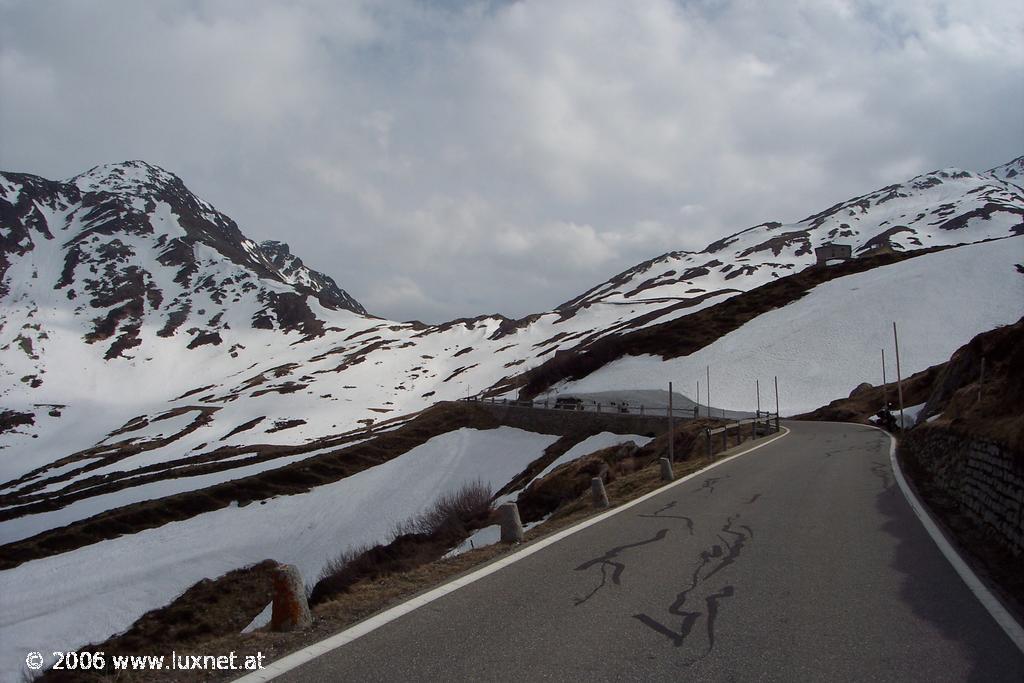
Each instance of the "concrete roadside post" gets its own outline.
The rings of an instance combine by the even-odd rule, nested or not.
[[[668,482],[673,480],[673,473],[672,464],[668,458],[660,458],[660,472],[662,481]]]
[[[599,477],[593,477],[591,484],[593,503],[594,507],[601,509],[608,508],[610,505],[602,479]]]
[[[524,532],[519,513],[517,504],[514,502],[508,502],[498,507],[498,514],[500,529],[500,541],[506,543],[519,543],[523,541],[524,536]]]
[[[306,597],[305,588],[300,574],[296,565],[280,564],[272,573],[274,592],[272,605],[271,630],[275,632],[287,632],[305,629],[312,625],[312,619]]]
[[[713,454],[713,449],[711,431],[710,427],[705,427],[705,433],[707,445],[707,456],[710,460]]]

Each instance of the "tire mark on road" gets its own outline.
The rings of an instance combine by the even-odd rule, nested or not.
[[[729,478],[729,474],[722,477],[710,477],[704,480],[699,488],[694,490],[693,492],[699,492],[703,490],[707,490],[709,494],[713,494],[715,486],[724,479]]]
[[[723,598],[734,596],[735,591],[733,585],[726,585],[721,591],[706,597],[705,602],[706,602],[708,618],[707,623],[708,647],[707,653],[714,649],[715,641],[714,626],[718,615],[719,605],[719,601]]]
[[[601,556],[588,561],[576,567],[575,571],[585,571],[596,565],[601,567],[601,582],[583,598],[574,597],[574,606],[579,606],[589,600],[607,585],[609,567],[612,568],[611,579],[613,584],[620,585],[621,576],[626,567],[626,563],[613,561],[613,558],[617,558],[623,551],[662,541],[667,536],[669,529],[660,529],[652,538],[646,540],[620,546],[610,549]]]
[[[730,583],[716,588],[707,587],[711,592],[704,595],[704,611],[698,611],[683,609],[694,592],[705,587],[712,577],[735,562],[740,556],[747,543],[753,539],[754,533],[748,525],[735,523],[741,515],[728,517],[717,537],[720,542],[712,545],[699,553],[688,583],[667,608],[667,612],[678,620],[679,625],[677,630],[645,613],[634,614],[633,618],[657,633],[665,637],[676,647],[681,647],[692,641],[693,629],[701,617],[706,617],[705,631],[706,639],[702,652],[692,654],[684,663],[686,667],[709,655],[715,645],[715,629],[723,600],[734,596],[737,590]]]
[[[694,526],[693,521],[689,516],[662,514],[662,513],[675,507],[679,501],[672,501],[650,514],[640,514],[638,517],[656,519],[679,519],[685,521],[690,535],[694,535]]]

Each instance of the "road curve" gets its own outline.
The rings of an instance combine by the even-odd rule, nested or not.
[[[893,479],[887,434],[863,426],[822,423],[789,423],[790,435],[662,493],[414,611],[275,679],[279,681],[530,680],[765,680],[1024,681],[1024,656],[965,586],[922,527]]]

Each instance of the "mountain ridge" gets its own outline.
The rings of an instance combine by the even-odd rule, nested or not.
[[[0,398],[11,412],[0,426],[0,448],[12,455],[0,464],[0,488],[26,503],[78,490],[99,473],[107,480],[131,479],[137,465],[169,470],[199,459],[228,477],[246,452],[259,458],[259,467],[277,467],[267,448],[317,442],[419,411],[437,401],[484,395],[500,398],[563,389],[607,364],[645,352],[668,358],[699,351],[719,337],[733,335],[767,312],[802,298],[826,281],[887,264],[887,273],[922,271],[898,265],[903,257],[1003,238],[1012,256],[1024,230],[1024,189],[992,174],[942,169],[841,202],[793,224],[765,222],[713,242],[700,252],[675,251],[638,264],[553,310],[515,319],[489,314],[432,325],[376,319],[357,308],[328,308],[312,293],[328,291],[333,280],[307,269],[283,242],[247,240],[233,222],[187,191],[178,177],[142,162],[93,168],[74,178],[73,189],[61,196],[62,183],[31,176],[0,175],[1,255],[11,256],[0,283],[8,288],[0,334]],[[832,242],[847,243],[857,258],[847,265],[793,279],[815,263],[814,248]],[[1019,292],[1019,276],[992,262],[1003,285],[992,290],[1004,305]],[[33,240],[68,247],[48,262],[25,260]],[[748,410],[746,394],[718,393],[719,405]],[[217,239],[228,243],[244,267],[217,251]],[[975,334],[973,318],[949,336]],[[1020,159],[996,168],[1012,178]],[[278,273],[274,279],[259,276],[258,268]]]
[[[0,659],[18,665],[41,634],[63,633],[69,648],[125,630],[135,618],[170,601],[190,585],[257,557],[303,564],[307,577],[323,566],[318,548],[377,539],[365,518],[388,528],[399,496],[408,508],[424,503],[384,472],[397,470],[407,477],[448,481],[471,472],[446,465],[451,456],[474,467],[471,474],[498,491],[523,467],[534,467],[557,435],[501,433],[465,414],[483,412],[477,403],[457,403],[452,411],[431,409],[436,402],[469,397],[553,399],[560,395],[662,394],[669,379],[686,395],[696,380],[701,405],[753,411],[774,374],[780,380],[782,413],[814,408],[878,376],[878,350],[892,343],[892,321],[899,320],[904,377],[937,363],[980,332],[1021,319],[1024,296],[1024,191],[1015,182],[1019,159],[982,174],[943,169],[833,205],[794,224],[763,223],[713,242],[700,252],[670,252],[636,265],[555,309],[514,320],[491,314],[431,325],[392,322],[320,300],[338,296],[282,242],[246,240],[237,225],[149,164],[91,169],[70,184],[29,176],[0,175],[0,354],[0,546],[26,564],[3,573],[18,578],[19,611],[6,627]],[[814,248],[830,243],[848,244],[856,259],[815,267]],[[382,438],[405,456],[427,447],[416,469],[380,450]],[[69,577],[77,571],[91,581],[41,584],[38,575]],[[307,557],[275,540],[286,537],[314,551]],[[367,488],[365,476],[387,485]],[[280,536],[266,536],[267,520]]]
[[[168,216],[154,216],[157,201],[166,203],[184,234],[172,236],[167,232],[156,237],[161,250],[158,260],[165,265],[173,263],[194,272],[194,255],[188,255],[188,247],[205,244],[236,264],[254,270],[257,274],[298,288],[300,292],[314,296],[326,307],[347,309],[365,315],[365,309],[328,276],[309,269],[276,242],[267,251],[244,235],[235,222],[192,193],[178,176],[146,162],[137,160],[96,166],[65,181],[53,181],[28,174],[0,172],[3,194],[0,198],[0,220],[6,229],[21,229],[22,239],[31,237],[31,228],[38,229],[45,238],[55,238],[38,208],[40,204],[55,210],[71,210],[66,218],[74,218],[77,211],[72,204],[79,203],[86,211],[82,230],[66,244],[71,247],[95,234],[112,235],[117,233],[156,234],[160,229],[147,218],[156,217],[162,222]],[[8,266],[3,249],[0,256],[0,283]]]

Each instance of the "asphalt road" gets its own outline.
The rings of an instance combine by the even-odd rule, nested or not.
[[[277,679],[287,681],[534,680],[941,681],[1024,681],[1024,657],[964,585],[917,520],[894,480],[888,458],[889,438],[879,431],[853,425],[790,423],[791,435],[727,463],[400,618]]]

